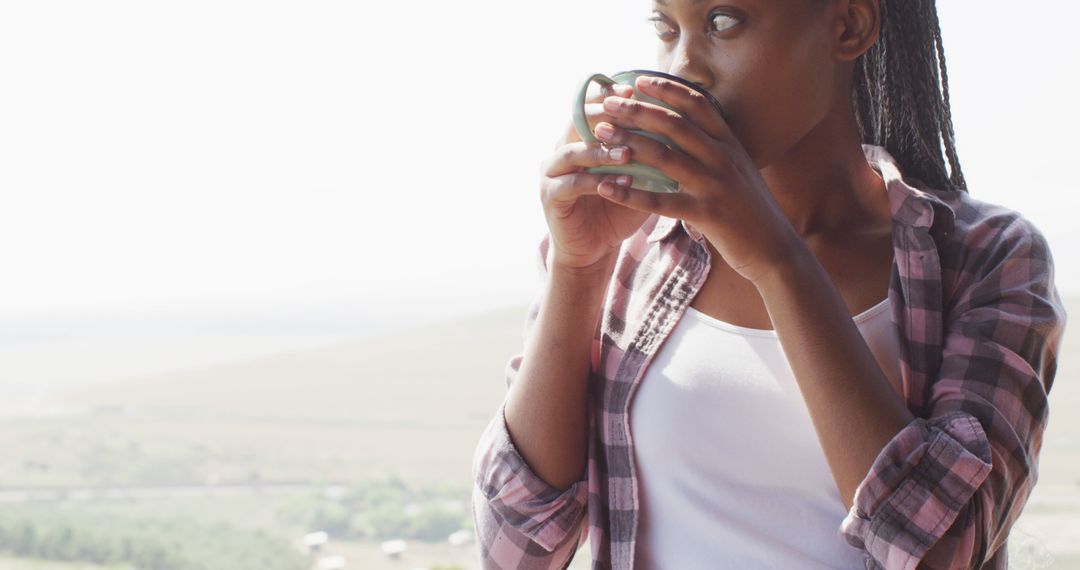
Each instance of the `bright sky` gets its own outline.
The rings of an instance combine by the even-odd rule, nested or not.
[[[573,91],[587,74],[655,66],[654,40],[645,0],[414,2],[191,0],[181,2],[36,0],[0,4],[0,268],[0,314],[128,311],[296,305],[335,301],[473,298],[491,304],[527,301],[535,289],[534,250],[545,226],[538,196],[539,165],[567,124]],[[1072,1],[1043,2],[1036,13],[1017,12],[1015,2],[940,2],[958,148],[973,196],[1021,210],[1045,232],[1054,248],[1060,290],[1080,294],[1080,227],[1073,207],[1080,183],[1072,173],[1080,123],[1075,104],[1080,57],[1073,28],[1080,10]]]

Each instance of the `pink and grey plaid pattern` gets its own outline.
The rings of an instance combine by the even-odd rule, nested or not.
[[[1038,460],[1048,417],[1048,395],[1054,379],[1066,315],[1054,282],[1052,255],[1041,231],[1015,211],[971,198],[968,194],[923,188],[903,179],[894,158],[881,146],[863,145],[866,156],[886,181],[894,222],[895,261],[889,293],[902,342],[901,369],[906,403],[916,418],[887,444],[856,491],[855,503],[836,529],[852,547],[864,551],[865,569],[1006,569],[1007,534],[1023,509],[1037,479]],[[632,569],[639,501],[627,412],[633,393],[651,359],[706,279],[710,257],[702,235],[691,224],[653,215],[639,232],[624,242],[607,294],[604,313],[594,339],[588,395],[590,428],[586,477],[562,492],[541,480],[517,453],[506,429],[502,405],[484,430],[473,457],[474,488],[472,508],[482,567],[506,569],[566,568],[579,546],[589,539],[593,569]],[[544,300],[542,291],[531,305],[524,325],[528,336]],[[522,360],[520,352],[506,363],[506,384],[511,387]],[[538,267],[542,279],[546,276],[549,235],[540,241]]]

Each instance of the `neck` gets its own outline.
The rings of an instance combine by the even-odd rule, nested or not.
[[[836,105],[831,113],[784,154],[771,162],[760,171],[774,197],[797,232],[805,238],[846,234],[891,223],[891,216],[883,179],[867,162],[854,116],[846,105]]]

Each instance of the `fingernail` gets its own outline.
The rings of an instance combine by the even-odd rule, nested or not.
[[[597,125],[595,131],[597,137],[602,140],[610,140],[614,135],[614,128],[610,125],[606,123],[601,123]]]
[[[630,176],[626,175],[621,175],[616,178],[617,183],[622,186],[629,186],[631,181]]]
[[[615,147],[609,150],[609,155],[612,159],[617,161],[622,159],[625,155],[626,149],[625,147]]]

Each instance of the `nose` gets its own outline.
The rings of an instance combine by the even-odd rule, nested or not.
[[[711,90],[715,82],[715,78],[708,64],[708,59],[705,51],[707,47],[704,43],[704,38],[696,38],[691,34],[685,34],[679,41],[673,53],[667,73],[675,75],[698,84],[707,90]]]

